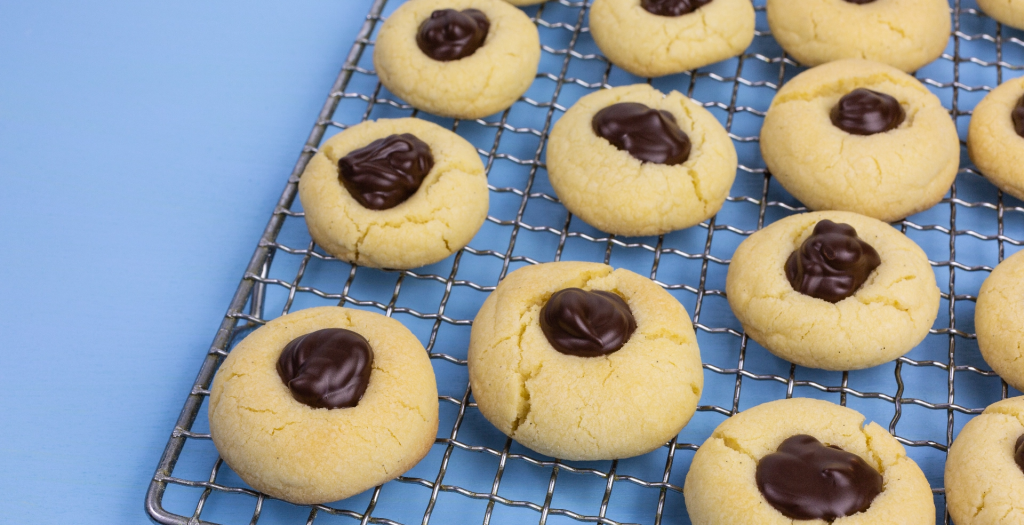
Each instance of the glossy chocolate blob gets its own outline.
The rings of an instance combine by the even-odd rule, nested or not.
[[[1015,130],[1018,136],[1024,137],[1024,97],[1022,97],[1012,111],[1011,116]]]
[[[641,7],[645,10],[655,15],[672,17],[679,16],[690,13],[703,6],[708,4],[713,0],[641,0]]]
[[[618,149],[626,151],[641,161],[669,165],[681,164],[688,159],[691,148],[690,139],[679,127],[674,116],[666,111],[652,109],[640,103],[627,102],[614,104],[597,112],[592,120],[592,128],[597,135],[606,139]]]
[[[759,461],[756,470],[756,482],[761,493],[770,504],[788,518],[802,520],[824,519],[831,520],[865,511],[883,488],[883,478],[878,472],[858,456],[834,446],[825,446],[812,436],[796,435],[785,440],[775,453],[769,454]]]
[[[362,148],[351,152],[339,160],[339,179],[352,196],[364,207],[374,210],[383,210],[392,208],[404,202],[416,192],[433,166],[434,160],[429,146],[412,134],[405,133],[400,135],[393,135],[374,141]]]
[[[845,0],[846,2],[859,5],[862,5],[874,2],[876,0]]]
[[[450,9],[434,10],[428,19],[422,23],[417,33],[416,42],[421,51],[432,59],[440,61],[453,61],[469,56],[482,46],[486,38],[490,25],[488,18],[482,11],[475,9],[468,9],[461,11]]]
[[[1014,459],[1016,464],[1024,471],[1024,435],[1021,435],[1016,441],[1014,448]]]
[[[554,293],[542,308],[540,318],[540,325],[547,339],[556,350],[564,354],[582,357],[595,357],[610,354],[620,349],[629,339],[636,328],[636,322],[629,307],[622,298],[613,293],[604,291],[587,291],[577,288],[567,288]]]
[[[359,334],[345,329],[331,328],[316,331],[296,338],[285,347],[277,363],[277,370],[281,379],[289,388],[294,398],[300,402],[315,408],[344,408],[356,406],[366,390],[370,379],[373,352],[367,340]]]
[[[837,127],[849,133],[857,135],[871,135],[892,130],[899,126],[905,119],[905,112],[897,100],[892,96],[863,88],[857,88],[841,98],[835,107],[830,112],[831,122]]]
[[[785,268],[787,278],[795,290],[807,295],[833,303],[838,302],[854,294],[881,262],[880,258],[876,250],[858,237],[856,231],[852,226],[823,219],[815,227],[811,236],[806,239],[797,251],[793,252],[788,259]]]

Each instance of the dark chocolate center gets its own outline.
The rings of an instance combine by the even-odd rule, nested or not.
[[[713,0],[641,0],[641,7],[645,10],[655,15],[675,17],[690,13],[703,6],[708,4]]]
[[[369,385],[373,352],[366,338],[348,329],[330,328],[316,331],[296,338],[285,347],[277,363],[277,370],[281,379],[289,388],[295,400],[315,408],[344,408],[356,406]]]
[[[883,478],[878,472],[857,455],[845,451],[835,446],[826,446],[810,435],[795,435],[785,440],[775,453],[769,454],[760,460],[756,468],[756,482],[761,493],[770,504],[788,518],[802,520],[819,519],[830,520],[864,511],[869,508],[872,501],[883,490]]]
[[[823,219],[815,227],[811,236],[804,241],[798,250],[793,252],[788,259],[785,268],[787,278],[795,290],[807,295],[833,303],[838,302],[854,294],[881,262],[879,255],[874,248],[858,237],[856,231],[852,226]]]
[[[1024,96],[1017,103],[1011,113],[1011,117],[1014,125],[1015,130],[1018,136],[1024,137]]]
[[[890,95],[863,88],[857,88],[841,98],[836,106],[832,108],[830,114],[831,122],[837,127],[849,133],[857,135],[871,135],[892,130],[899,126],[905,119],[905,112],[897,100]]]
[[[1024,471],[1024,435],[1021,435],[1016,441],[1014,448],[1014,458],[1015,462],[1022,471]]]
[[[845,0],[846,2],[859,5],[862,5],[874,2],[876,0]]]
[[[636,322],[629,307],[622,298],[613,293],[604,291],[587,291],[577,288],[567,288],[554,293],[543,307],[540,316],[540,325],[547,339],[556,350],[564,354],[582,357],[595,357],[612,353],[620,349],[629,339],[636,328]]]
[[[482,11],[475,9],[468,9],[461,11],[450,9],[434,10],[428,19],[422,23],[417,33],[416,40],[418,47],[428,56],[437,61],[453,61],[469,56],[482,46],[486,38],[490,25],[488,18]]]
[[[614,104],[598,111],[592,119],[592,128],[597,135],[606,139],[618,149],[626,151],[641,161],[669,165],[676,165],[685,162],[689,157],[691,144],[687,136],[679,127],[674,116],[667,111],[653,109],[639,103],[626,102]]]
[[[392,208],[404,202],[416,192],[433,166],[434,162],[430,147],[412,134],[405,133],[400,135],[393,135],[374,141],[362,148],[351,152],[339,160],[339,179],[352,196],[364,207],[374,210],[382,210]]]

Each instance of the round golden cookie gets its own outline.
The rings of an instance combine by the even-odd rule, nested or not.
[[[393,93],[417,108],[438,115],[463,119],[481,118],[508,108],[529,88],[536,75],[540,57],[540,43],[537,28],[525,13],[502,0],[409,0],[385,20],[376,39],[373,58],[376,71],[383,85]],[[422,52],[416,41],[418,29],[433,11],[441,9],[476,9],[484,12],[490,23],[484,44],[471,55],[457,60],[437,61]]]
[[[737,56],[749,46],[754,36],[755,14],[750,0],[714,0],[691,12],[678,16],[662,16],[651,13],[641,6],[641,0],[595,0],[590,11],[590,30],[596,43],[602,52],[612,63],[637,76],[656,77],[688,71]]]
[[[1024,490],[1024,472],[1015,461],[1015,444],[1024,433],[1024,397],[1015,397],[992,404],[965,425],[949,449],[945,469],[945,488],[946,504],[950,515],[957,525],[988,525],[1024,523],[1024,506],[1019,502]]]
[[[925,253],[911,240],[889,225],[871,218],[848,212],[833,211],[805,213],[784,218],[749,236],[735,251],[728,269],[726,288],[728,302],[748,335],[778,357],[802,366],[831,370],[853,370],[871,367],[890,361],[908,352],[924,339],[937,316],[940,293]],[[833,303],[795,291],[786,276],[785,267],[788,259],[812,233],[815,226],[823,219],[852,226],[859,237],[877,251],[881,262],[852,296]]]
[[[554,124],[547,147],[546,162],[550,181],[560,200],[568,210],[589,224],[605,232],[629,236],[656,235],[692,226],[713,216],[724,203],[736,175],[737,157],[735,149],[726,131],[710,112],[677,91],[665,95],[645,83],[596,91],[581,98]],[[641,161],[626,151],[620,150],[592,130],[592,119],[598,111],[619,102],[634,102],[671,113],[692,144],[688,160],[679,165],[666,165]]]
[[[700,355],[690,318],[681,304],[651,280],[631,272],[596,263],[574,262],[554,262],[521,268],[508,275],[484,303],[473,324],[468,357],[469,374],[473,395],[483,415],[502,432],[529,448],[546,455],[573,460],[593,460],[632,457],[652,451],[675,437],[694,414],[703,385]],[[571,287],[615,293],[624,300],[636,320],[636,330],[618,351],[598,357],[581,357],[560,353],[547,339],[539,322],[540,312],[553,293]]]
[[[791,520],[775,509],[762,494],[754,480],[758,462],[767,455],[775,452],[783,441],[792,436],[802,434],[810,435],[826,445],[833,445],[858,456],[883,476],[883,488],[865,511],[836,519],[834,525],[922,525],[935,523],[935,508],[930,487],[923,473],[895,438],[874,422],[865,424],[865,417],[854,410],[824,401],[802,398],[793,398],[761,404],[729,418],[716,428],[711,437],[697,450],[683,486],[686,508],[693,523],[703,525],[763,525],[803,523],[816,525],[827,523],[822,520]]]
[[[978,345],[984,359],[1002,379],[1018,390],[1024,389],[1024,363],[1021,359],[1024,354],[1024,289],[1024,252],[1018,252],[1000,263],[985,280],[980,289],[975,310],[975,323]]]
[[[1024,173],[1020,168],[1024,163],[1024,138],[1017,134],[1011,114],[1024,94],[1024,77],[1004,82],[987,95],[974,109],[969,125],[967,145],[971,160],[988,180],[1002,190],[1019,199],[1024,199]]]
[[[907,72],[912,72],[940,57],[948,42],[951,34],[950,8],[946,0],[876,0],[861,4],[854,3],[847,0],[767,0],[767,17],[772,34],[785,51],[803,65],[814,66],[839,59],[858,58],[882,62]]]
[[[434,373],[426,352],[415,336],[399,322],[375,313],[337,307],[318,307],[295,312],[275,319],[250,334],[231,351],[214,377],[209,402],[210,434],[222,458],[250,486],[271,496],[299,504],[316,504],[344,499],[392,479],[409,470],[427,454],[437,433],[439,407]],[[356,406],[349,408],[314,408],[295,399],[277,372],[277,362],[285,346],[295,338],[326,328],[345,328],[365,337],[373,349],[372,369],[367,388]]]
[[[810,208],[816,210],[833,209],[851,211],[890,222],[927,209],[939,202],[951,186],[959,166],[959,140],[954,123],[937,97],[915,78],[889,66],[864,60],[851,59],[833,62],[810,69],[798,75],[781,88],[769,107],[760,135],[762,155],[769,170],[788,191]],[[905,120],[894,130],[865,136],[848,133],[831,123],[830,113],[842,97],[859,87],[894,96],[905,113]]]
[[[407,269],[431,264],[442,260],[467,245],[486,219],[489,197],[484,167],[474,147],[460,136],[435,124],[414,118],[367,121],[351,127],[325,141],[308,164],[299,182],[299,194],[310,233],[314,240],[328,252],[342,260],[365,266]],[[339,160],[349,153],[382,138],[409,132],[429,145],[435,163],[417,191],[404,202],[390,209],[378,210],[368,209],[359,203],[339,180]]]
[[[1020,0],[977,0],[978,5],[984,13],[1001,23],[1019,29],[1024,29],[1024,1]]]

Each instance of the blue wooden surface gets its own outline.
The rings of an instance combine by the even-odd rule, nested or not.
[[[0,360],[0,523],[147,523],[142,503],[147,484],[200,364],[265,223],[370,5],[370,0],[278,2],[20,2],[0,1]]]

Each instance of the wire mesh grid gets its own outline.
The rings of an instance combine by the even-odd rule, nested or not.
[[[963,155],[961,172],[946,199],[931,209],[894,224],[926,250],[943,293],[940,315],[923,344],[893,363],[855,372],[828,372],[799,367],[776,358],[746,336],[725,302],[724,279],[731,254],[740,241],[764,225],[805,209],[770,178],[758,152],[758,132],[766,110],[777,87],[803,69],[784,54],[768,33],[763,0],[756,0],[757,28],[754,44],[741,56],[697,71],[654,80],[634,78],[604,60],[589,35],[584,20],[590,1],[558,0],[525,9],[540,29],[543,50],[540,70],[530,91],[507,111],[484,120],[454,121],[417,112],[382,88],[372,68],[373,35],[394,4],[375,0],[255,251],[172,433],[146,496],[147,513],[159,523],[512,523],[688,523],[681,488],[694,451],[726,417],[767,400],[796,396],[822,398],[855,408],[889,429],[926,473],[936,499],[937,522],[949,523],[943,500],[942,473],[947,446],[964,423],[990,403],[1008,396],[1010,390],[984,363],[977,350],[972,319],[976,292],[992,267],[1024,242],[1024,207],[986,182]],[[697,414],[679,436],[658,450],[637,458],[598,462],[568,462],[539,455],[515,443],[485,422],[471,397],[465,358],[471,320],[485,297],[508,272],[524,265],[563,259],[600,261],[648,275],[682,302],[691,313],[704,360],[706,386]],[[211,378],[230,347],[253,329],[288,311],[327,304],[367,309],[397,318],[423,340],[437,374],[441,409],[439,436],[427,457],[403,477],[348,500],[308,507],[285,504],[250,489],[220,460],[210,440],[205,413]],[[488,172],[492,206],[486,224],[468,247],[440,263],[412,271],[363,269],[332,258],[310,241],[295,194],[298,177],[324,137],[363,120],[412,115],[447,125],[478,147]],[[663,91],[677,89],[703,103],[727,128],[739,154],[740,168],[732,193],[718,215],[698,226],[659,237],[623,239],[594,230],[561,207],[547,180],[542,149],[552,124],[576,99],[596,89],[647,81]],[[963,139],[973,105],[996,85],[1024,68],[1024,39],[988,18],[967,1],[952,0],[953,33],[944,56],[916,74],[949,108]]]

